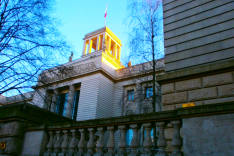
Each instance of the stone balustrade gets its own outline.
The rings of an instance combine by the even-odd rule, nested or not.
[[[141,154],[149,156],[153,155],[160,156],[166,156],[167,154],[165,150],[167,146],[167,140],[166,142],[164,131],[168,123],[172,124],[174,128],[174,134],[172,142],[173,149],[174,149],[171,155],[176,155],[177,156],[182,155],[181,149],[182,145],[182,140],[180,135],[181,119],[169,120],[166,119],[159,121],[151,121],[151,120],[120,123],[118,122],[113,122],[110,124],[93,124],[92,126],[93,121],[90,122],[86,121],[86,126],[80,126],[78,127],[70,125],[65,124],[64,127],[60,125],[58,126],[49,126],[48,130],[49,138],[50,138],[47,145],[47,150],[44,156],[80,156],[85,155],[89,156],[93,155],[97,156],[122,155],[126,155],[137,156]],[[154,146],[151,136],[151,131],[154,126],[156,126],[156,129],[159,133],[156,146]],[[132,129],[133,135],[130,145],[131,146],[127,146],[126,137],[126,132],[130,129]],[[142,148],[140,145],[139,130],[144,128],[145,132],[144,138],[142,144]],[[118,130],[120,134],[119,137],[117,140],[115,134]],[[130,148],[130,152],[127,152],[126,148]],[[118,142],[115,141],[118,140]]]

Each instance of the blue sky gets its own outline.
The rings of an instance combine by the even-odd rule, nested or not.
[[[88,33],[103,27],[104,25],[104,20],[105,20],[104,16],[106,5],[108,2],[106,25],[119,37],[123,44],[122,49],[121,58],[127,55],[128,51],[126,43],[127,41],[127,27],[123,22],[126,17],[127,0],[56,0],[54,15],[56,17],[61,21],[61,25],[59,28],[60,31],[73,46],[73,51],[74,53],[73,60],[80,58],[82,54],[83,44],[83,39],[86,33]],[[65,58],[63,63],[67,62],[68,58],[66,60]]]

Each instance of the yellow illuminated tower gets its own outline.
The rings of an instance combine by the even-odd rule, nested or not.
[[[121,46],[122,48],[121,40],[106,26],[102,28],[94,31],[85,35],[84,40],[83,50],[82,57],[83,57],[92,53],[96,53],[102,51],[102,61],[106,64],[110,66],[115,69],[117,69],[124,68],[124,67],[120,61],[121,51]]]

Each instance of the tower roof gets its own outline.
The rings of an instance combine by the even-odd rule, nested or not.
[[[106,25],[105,27],[98,29],[89,33],[85,34],[85,37],[82,39],[85,40],[92,37],[99,35],[97,34],[102,34],[106,32],[106,33],[110,34],[108,35],[110,36],[121,46],[122,46],[121,41]]]

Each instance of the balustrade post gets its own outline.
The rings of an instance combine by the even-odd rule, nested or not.
[[[50,155],[54,156],[58,156],[59,153],[61,149],[61,132],[60,131],[56,131],[56,138],[57,136],[56,141],[54,145],[54,152]]]
[[[172,156],[182,156],[181,148],[182,144],[182,140],[180,135],[180,131],[181,123],[178,119],[177,121],[171,121],[172,126],[173,124],[174,130],[174,134],[172,142],[172,145],[174,149],[171,155]]]
[[[69,146],[69,153],[65,156],[74,156],[75,154],[75,149],[77,146],[77,145],[76,130],[75,129],[71,130],[72,134],[72,138],[70,143]]]
[[[138,124],[133,124],[131,125],[130,126],[130,127],[133,131],[133,137],[130,144],[131,150],[131,151],[130,155],[134,156],[138,156],[139,154],[140,153],[136,150],[139,148],[140,144],[138,137],[138,132],[139,128],[140,128]]]
[[[159,136],[158,138],[157,145],[159,148],[159,150],[157,154],[155,155],[158,156],[156,155],[161,156],[168,156],[165,150],[166,146],[167,146],[167,142],[165,138],[164,132],[166,125],[166,123],[164,122],[157,122],[156,124],[158,128],[159,132]]]
[[[117,127],[120,129],[121,137],[118,145],[119,149],[119,153],[117,154],[121,155],[125,155],[126,151],[125,151],[127,146],[126,139],[126,134],[127,126],[125,125],[121,125]]]
[[[89,140],[87,144],[87,148],[88,148],[87,154],[92,155],[94,154],[94,150],[95,146],[94,141],[94,137],[95,129],[94,128],[90,128],[88,129],[89,133],[89,137],[90,136]]]
[[[77,156],[83,156],[85,152],[86,151],[84,151],[86,146],[85,145],[85,131],[86,133],[85,129],[79,129],[81,136],[81,138],[78,145],[79,151],[78,150]]]
[[[69,136],[68,135],[69,131],[67,130],[65,130],[61,132],[65,133],[64,134],[64,139],[61,146],[62,150],[60,154],[58,155],[61,156],[66,156],[67,152],[68,152],[69,142]]]
[[[115,126],[110,126],[106,128],[109,130],[110,134],[109,139],[107,145],[108,151],[106,155],[110,156],[108,155],[114,155],[115,154],[114,147],[115,149],[115,145],[114,134],[116,130]]]
[[[145,136],[143,144],[144,150],[144,155],[152,155],[152,153],[151,149],[153,146],[153,145],[150,134],[152,128],[152,124],[150,123],[144,123],[143,126],[145,128],[146,134],[146,138]]]
[[[48,152],[44,153],[44,156],[50,156],[53,151],[54,143],[53,138],[54,140],[54,132],[52,131],[49,132],[50,138],[50,139],[47,145],[47,151]]]
[[[101,127],[97,128],[97,129],[99,133],[99,139],[97,145],[97,152],[96,156],[103,156],[104,152],[103,154],[104,142],[104,134],[106,130],[104,127]]]

